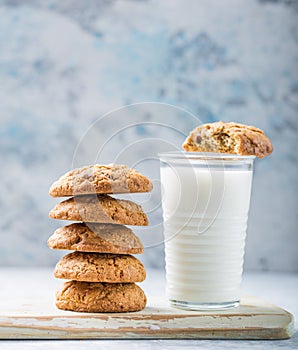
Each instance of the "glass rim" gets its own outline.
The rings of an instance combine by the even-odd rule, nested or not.
[[[221,161],[225,160],[232,161],[238,161],[253,160],[257,157],[253,155],[241,155],[225,153],[205,152],[196,152],[176,151],[172,151],[170,152],[164,152],[158,153],[158,156],[160,160],[166,159],[167,160],[175,160],[173,159],[182,160],[196,160],[209,161],[207,160],[214,161],[218,160]]]

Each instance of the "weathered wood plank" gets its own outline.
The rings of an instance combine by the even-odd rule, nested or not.
[[[112,314],[94,314],[69,312],[56,309],[54,305],[49,304],[48,300],[33,300],[29,299],[17,300],[1,300],[0,305],[0,339],[113,339],[117,338],[128,339],[146,338],[157,339],[167,338],[202,339],[285,339],[291,337],[293,333],[294,323],[293,316],[286,311],[276,306],[268,304],[256,298],[247,297],[242,300],[240,307],[228,310],[204,312],[179,310],[169,307],[165,300],[149,300],[148,305],[143,311],[134,313]]]

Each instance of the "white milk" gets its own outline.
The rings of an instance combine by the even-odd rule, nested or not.
[[[184,302],[193,305],[188,308],[205,307],[225,307],[237,305],[240,299],[240,289],[249,203],[251,190],[253,156],[246,163],[239,166],[239,161],[230,159],[226,162],[221,160],[217,161],[179,160],[176,164],[169,160],[161,164],[162,203],[163,209],[167,282],[167,295],[174,305],[183,306]]]

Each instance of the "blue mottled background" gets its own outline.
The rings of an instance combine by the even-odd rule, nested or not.
[[[257,161],[249,223],[245,269],[298,271],[297,236],[297,185],[298,77],[297,70],[298,48],[297,1],[217,0],[79,1],[0,0],[0,150],[1,154],[0,223],[0,265],[53,265],[63,253],[49,250],[46,245],[47,237],[62,223],[47,218],[48,212],[55,203],[47,194],[51,182],[75,164],[87,163],[94,160],[105,161],[117,156],[112,153],[135,141],[137,147],[128,147],[119,159],[133,164],[149,148],[153,154],[159,150],[155,142],[148,148],[152,136],[180,145],[180,138],[169,131],[172,125],[186,132],[194,125],[193,119],[162,105],[154,110],[149,106],[139,106],[125,113],[116,112],[103,123],[95,123],[90,138],[85,135],[90,125],[107,112],[124,105],[144,101],[156,101],[175,105],[188,110],[198,117],[197,123],[219,120],[234,120],[262,127],[272,139],[275,149],[273,156]],[[168,128],[149,129],[142,124],[129,130],[128,134],[115,136],[110,151],[101,156],[91,153],[110,136],[118,122],[122,127],[138,122],[156,121],[168,124]],[[163,246],[151,244],[142,259],[147,266],[163,266]],[[155,167],[146,162],[142,170],[150,175]],[[160,220],[160,207],[151,216],[152,222]],[[145,240],[161,234],[156,228],[156,232],[146,233]],[[147,139],[146,148],[138,141]],[[76,154],[76,146],[84,144],[80,149]]]

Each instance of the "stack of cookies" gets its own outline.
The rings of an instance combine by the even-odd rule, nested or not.
[[[65,174],[51,186],[49,193],[54,197],[71,197],[56,205],[51,211],[49,215],[52,219],[80,221],[57,229],[48,241],[48,246],[53,249],[73,250],[73,252],[65,256],[57,263],[54,273],[55,277],[69,280],[56,293],[56,307],[65,310],[87,312],[123,312],[138,311],[144,308],[146,304],[146,297],[142,289],[134,282],[142,282],[146,276],[145,268],[139,260],[130,254],[141,254],[144,250],[140,239],[126,225],[134,225],[143,226],[148,225],[148,220],[140,205],[128,200],[112,198],[109,194],[148,192],[152,190],[152,183],[148,178],[138,172],[123,165],[93,165],[75,169]]]

